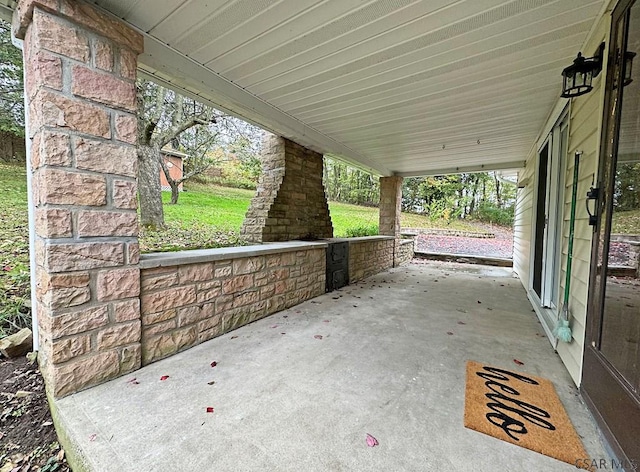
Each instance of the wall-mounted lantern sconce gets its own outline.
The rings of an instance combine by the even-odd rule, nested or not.
[[[589,58],[585,58],[579,53],[571,66],[566,67],[562,72],[563,80],[563,88],[561,96],[567,98],[577,97],[590,92],[593,88],[592,83],[593,78],[598,76],[602,69],[605,44],[602,43],[593,57]]]

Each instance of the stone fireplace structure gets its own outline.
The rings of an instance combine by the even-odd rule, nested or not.
[[[333,237],[333,229],[322,179],[323,175],[323,155],[310,150],[282,137],[266,134],[263,140],[262,163],[262,172],[255,197],[253,198],[242,227],[242,235],[250,241],[258,243],[267,242],[275,242],[302,239],[314,240]]]

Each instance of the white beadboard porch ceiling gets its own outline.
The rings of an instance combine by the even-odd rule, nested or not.
[[[573,61],[607,0],[137,0],[97,0],[93,2],[145,33],[145,52],[140,59],[140,70],[159,81],[187,92],[318,151],[334,154],[379,174],[409,176],[470,170],[520,168],[560,94],[562,69]]]

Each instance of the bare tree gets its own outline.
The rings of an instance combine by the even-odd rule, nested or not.
[[[170,184],[176,191],[180,182],[171,179],[161,157],[161,150],[181,135],[185,131],[198,126],[207,127],[215,125],[217,119],[223,113],[181,96],[172,91],[151,82],[140,80],[137,85],[138,103],[138,156],[139,166],[138,175],[139,201],[142,225],[151,228],[162,228],[164,223],[159,169],[163,168]],[[191,172],[190,177],[196,174]]]

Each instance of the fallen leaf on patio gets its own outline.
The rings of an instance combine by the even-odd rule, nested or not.
[[[288,318],[288,315],[283,315],[283,318]]]
[[[448,331],[450,332],[447,332],[448,335],[452,335],[455,333]]]
[[[462,321],[458,321],[458,324],[461,325],[466,325],[466,323]]]
[[[217,366],[217,361],[212,361],[210,365],[212,368]]]
[[[285,335],[286,333],[285,332],[281,332],[281,335]]]
[[[89,436],[89,441],[91,442],[95,441],[96,437],[97,439],[97,435],[98,434],[94,433]]]
[[[215,381],[212,381],[208,382],[208,385],[214,385],[215,383]]]
[[[163,381],[168,379],[169,377],[168,375],[164,375],[160,377],[160,380]]]
[[[237,336],[231,336],[230,340],[231,339],[235,339],[239,337]]]
[[[301,313],[301,310],[296,310],[295,313],[299,313],[297,314]]]
[[[134,377],[125,382],[128,383],[133,384],[137,384],[136,385],[140,383],[140,382],[136,380],[138,379]]]
[[[367,433],[366,436],[366,442],[369,447],[374,447],[378,445],[379,445],[379,443],[377,439],[371,435]]]
[[[518,365],[523,365],[525,364],[517,359],[513,359],[514,363]]]
[[[358,307],[358,305],[353,305],[353,307]]]
[[[458,308],[458,309],[455,310],[462,313],[467,313],[467,311],[463,309]]]
[[[214,408],[212,407],[207,407],[206,410],[207,413],[214,413]]]
[[[270,327],[273,328],[271,329],[276,328],[278,327],[278,325],[274,325]]]
[[[438,282],[437,278],[436,280],[435,278],[434,282]]]
[[[331,321],[329,320],[323,320],[323,322],[328,323]]]
[[[323,336],[321,335],[314,335],[315,340],[316,339],[320,339],[319,340],[323,339]]]
[[[476,302],[479,304],[483,303],[479,300]]]

